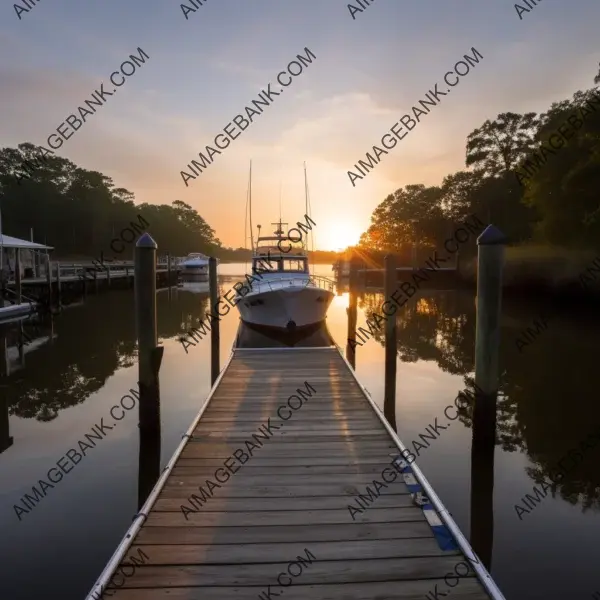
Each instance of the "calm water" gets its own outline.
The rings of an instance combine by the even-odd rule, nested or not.
[[[136,406],[32,509],[18,518],[13,507],[90,430],[137,381],[132,292],[118,291],[89,297],[85,305],[70,307],[54,320],[53,329],[39,332],[47,340],[29,344],[22,359],[14,346],[18,337],[14,327],[0,329],[0,345],[6,343],[10,375],[0,378],[0,449],[8,445],[7,435],[13,443],[0,454],[0,600],[58,599],[82,600],[107,562],[138,510],[139,437]],[[578,312],[555,317],[540,337],[520,354],[515,347],[516,336],[540,313],[542,305],[504,301],[502,345],[502,389],[497,408],[497,442],[493,458],[479,459],[471,472],[472,420],[463,416],[419,455],[418,463],[467,537],[473,527],[473,543],[481,557],[491,557],[491,573],[509,600],[589,598],[600,586],[598,538],[599,534],[600,451],[590,449],[557,488],[520,521],[514,507],[532,488],[536,477],[549,474],[558,460],[600,426],[600,401],[595,383],[600,319]],[[407,446],[431,423],[448,424],[443,414],[474,369],[475,306],[472,292],[435,291],[409,303],[398,319],[397,431]],[[176,337],[203,316],[209,297],[205,285],[158,295],[159,337],[165,351],[160,373],[162,426],[161,467],[167,462],[210,390],[210,363],[208,339],[185,351]],[[371,339],[356,350],[357,375],[381,407],[383,396],[383,348],[381,339]],[[335,297],[328,316],[328,330],[336,342],[345,349],[347,293]],[[238,328],[238,313],[233,309],[221,324],[221,365],[227,360]],[[365,319],[381,302],[381,295],[372,293],[359,297],[358,325],[366,328]],[[244,271],[244,265],[220,265],[220,285],[225,293]],[[330,275],[330,268],[317,266],[317,274]],[[257,343],[269,344],[263,336]]]

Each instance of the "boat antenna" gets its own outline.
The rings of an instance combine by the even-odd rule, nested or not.
[[[307,178],[306,162],[304,162],[304,167],[305,189],[305,214],[310,218],[310,214],[311,210],[309,192]],[[313,260],[311,262],[312,272],[314,277],[314,232],[311,238],[311,251],[313,256]],[[306,243],[306,248],[308,253],[308,243]]]
[[[279,214],[280,218],[279,220],[281,224],[282,218],[281,209],[282,191],[282,182],[280,181],[279,200]]]
[[[249,181],[249,213],[250,231],[251,243],[252,251],[254,252],[253,230],[252,219],[252,160],[250,160]]]
[[[248,202],[249,200],[248,195],[248,191],[247,189],[247,194],[246,201],[245,210],[244,233],[243,248],[246,248],[246,246],[248,238],[248,230],[247,226],[248,222]],[[245,267],[247,270],[248,262],[247,257],[246,256],[244,263],[245,263]]]
[[[304,162],[304,169],[305,189],[305,213],[308,214],[308,188],[307,177],[306,166],[306,162]]]

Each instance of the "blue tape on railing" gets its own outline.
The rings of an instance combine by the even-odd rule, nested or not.
[[[454,551],[458,550],[458,545],[447,528],[443,523],[435,510],[424,493],[422,487],[416,478],[410,465],[402,458],[402,457],[398,457],[394,462],[399,466],[400,471],[412,497],[414,503],[421,507],[424,515],[441,550],[446,551]]]

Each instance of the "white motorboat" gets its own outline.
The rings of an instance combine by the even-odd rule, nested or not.
[[[334,282],[324,277],[310,275],[308,267],[308,258],[303,244],[299,245],[283,233],[281,219],[274,236],[258,237],[252,260],[252,277],[250,291],[244,295],[236,294],[236,305],[243,321],[256,325],[291,331],[316,324],[325,320],[327,311],[334,297]],[[247,291],[241,288],[241,292]]]
[[[209,276],[209,258],[201,253],[190,253],[180,264],[182,278],[189,279],[193,279],[197,281],[207,281]]]

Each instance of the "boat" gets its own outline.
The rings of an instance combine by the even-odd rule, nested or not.
[[[197,281],[208,281],[209,273],[209,258],[203,254],[199,253],[190,253],[180,264],[182,278],[187,279],[191,279]]]
[[[284,233],[281,215],[279,221],[271,224],[277,226],[274,235],[261,237],[259,224],[256,246],[252,239],[252,279],[246,287],[246,293],[242,296],[243,287],[237,292],[235,302],[242,320],[248,324],[288,331],[289,332],[323,322],[334,296],[334,282],[326,278],[309,274],[309,264],[306,247],[306,241],[294,239]]]

